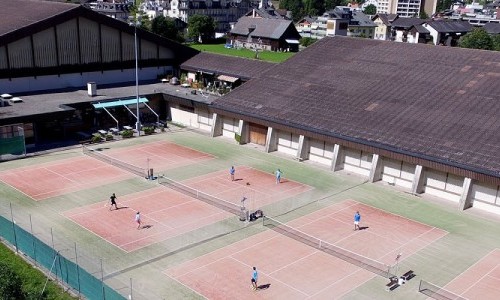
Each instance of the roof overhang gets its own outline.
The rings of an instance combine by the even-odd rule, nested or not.
[[[228,82],[233,83],[240,79],[239,78],[226,75],[220,75],[216,78],[219,80]]]
[[[92,103],[95,109],[112,108],[112,107],[123,106],[131,105],[136,104],[139,100],[139,103],[147,103],[149,100],[146,98],[139,98],[138,100],[136,99],[129,99],[123,100],[121,99],[113,101],[108,102],[104,102]]]
[[[295,39],[285,39],[285,41],[289,44],[298,44],[300,43],[299,40]]]

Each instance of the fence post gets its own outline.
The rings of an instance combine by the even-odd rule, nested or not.
[[[78,296],[80,299],[81,293],[80,279],[79,274],[79,265],[78,261],[77,246],[75,241],[74,245],[75,255],[75,259],[77,275],[78,291]]]
[[[35,266],[37,265],[36,250],[35,236],[33,230],[32,217],[30,213],[29,215],[30,224],[30,228],[32,239],[33,255],[34,263],[35,261]]]
[[[12,203],[10,203],[11,219],[12,226],[14,239],[14,244],[16,252],[17,253],[18,253],[17,236],[16,237],[15,223],[13,215]]]
[[[104,281],[103,283],[104,279],[103,265],[103,261],[101,257],[100,261],[101,273],[101,281],[102,295],[102,299],[105,300],[105,294]]]
[[[129,300],[133,300],[133,287],[132,278],[130,278],[130,289]]]

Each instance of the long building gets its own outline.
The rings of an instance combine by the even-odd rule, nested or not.
[[[500,53],[496,52],[329,36],[280,64],[202,53],[149,33],[138,31],[140,76],[140,94],[161,120],[170,120],[203,130],[216,138],[237,139],[241,144],[252,143],[267,152],[277,151],[305,163],[310,161],[336,172],[341,171],[364,176],[368,182],[384,182],[416,195],[428,195],[448,200],[461,209],[473,207],[500,214],[500,84]],[[12,10],[0,22],[0,94],[10,93],[23,99],[0,108],[0,125],[24,128],[26,140],[36,145],[50,139],[66,139],[71,132],[104,126],[107,119],[97,112],[94,104],[108,102],[125,120],[116,117],[118,127],[133,119],[121,100],[135,98],[133,46],[134,28],[79,6],[53,2],[42,2],[37,10],[22,9],[23,19]],[[194,92],[190,89],[161,83],[159,79],[165,72],[184,73],[191,81],[229,82],[230,92],[222,96]],[[89,96],[85,88],[88,81],[96,82],[99,87],[95,95]],[[18,4],[27,8],[33,1],[19,0]],[[9,0],[0,0],[0,4],[6,4]]]

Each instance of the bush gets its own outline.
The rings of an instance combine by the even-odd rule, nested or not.
[[[121,132],[121,136],[124,138],[129,138],[133,137],[133,133],[134,134],[132,130],[125,130]]]
[[[100,143],[102,140],[102,138],[100,134],[93,134],[91,140],[92,143]]]
[[[7,300],[13,300],[24,299],[24,296],[22,292],[22,282],[19,276],[14,272],[10,266],[0,261],[0,298]]]
[[[316,39],[309,37],[304,37],[300,39],[300,44],[305,47],[307,47],[311,45],[317,41]]]
[[[235,139],[238,144],[240,144],[241,140],[241,135],[240,135],[237,133],[235,133]]]
[[[152,127],[143,127],[144,134],[147,135],[153,134],[155,132],[155,128],[151,126]]]
[[[114,140],[112,139],[114,138],[112,134],[107,134],[106,137],[106,141]]]

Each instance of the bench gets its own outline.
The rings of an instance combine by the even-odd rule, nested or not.
[[[129,126],[124,126],[122,127],[126,130],[132,130],[133,128]]]
[[[392,277],[391,276],[390,281],[387,285],[386,283],[386,291],[391,291],[395,289],[400,286],[398,282],[398,278],[396,277]]]
[[[404,273],[401,277],[405,282],[416,276],[413,271],[414,270],[409,270],[408,272]]]
[[[109,129],[111,133],[115,135],[119,134],[119,130],[116,128],[111,128]]]
[[[107,135],[107,131],[103,130],[98,130],[98,133],[104,136]]]

